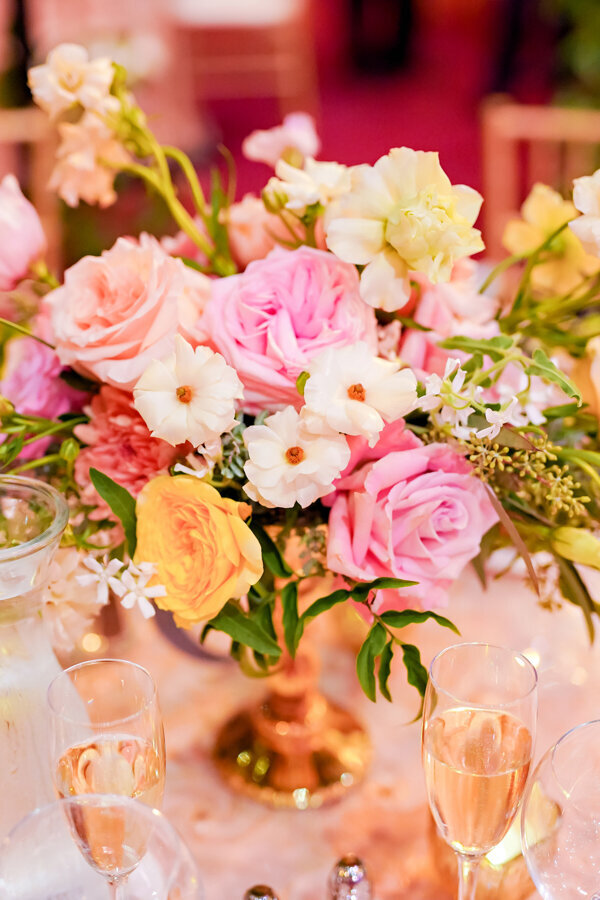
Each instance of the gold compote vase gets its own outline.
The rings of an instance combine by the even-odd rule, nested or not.
[[[0,836],[4,836],[26,814],[36,807],[54,799],[47,744],[46,692],[50,682],[61,670],[46,632],[41,613],[42,593],[50,564],[68,520],[68,509],[64,498],[53,488],[41,482],[21,477],[1,476],[0,481],[0,761],[0,793],[1,801]]]
[[[304,809],[313,809],[338,800],[364,779],[371,756],[370,741],[362,725],[350,712],[324,696],[319,687],[319,655],[305,636],[294,659],[285,651],[276,673],[268,677],[269,689],[263,700],[240,710],[224,723],[217,736],[214,757],[221,774],[233,789],[271,806]],[[299,606],[304,609],[331,590],[331,577],[309,578],[300,587]],[[281,610],[275,609],[275,630],[282,635]]]

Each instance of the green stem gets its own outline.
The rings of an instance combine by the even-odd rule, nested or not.
[[[527,287],[533,268],[538,264],[540,255],[547,249],[549,249],[553,240],[568,227],[568,222],[565,222],[545,239],[530,255],[518,287],[515,301],[512,308],[511,313],[520,308],[524,299]]]
[[[10,470],[10,474],[12,475],[38,468],[51,463],[59,461],[61,459],[60,454],[55,453],[44,456],[38,459],[29,461],[15,468]]]
[[[192,164],[187,155],[177,148],[172,146],[162,146],[164,154],[176,161],[184,173],[190,186],[194,203],[199,214],[206,220],[208,213],[206,201],[196,172]]]
[[[0,317],[0,324],[12,329],[25,336],[32,338],[42,344],[55,351],[55,346],[32,333],[30,330],[23,326],[9,320]]]
[[[513,265],[521,261],[527,257],[523,254],[513,254],[503,260],[494,267],[485,280],[477,292],[483,294],[496,278]]]
[[[23,446],[29,445],[40,439],[62,431],[66,431],[71,430],[77,425],[86,423],[88,421],[87,417],[84,416],[61,422],[54,423],[51,427],[37,433],[33,436],[24,441]]]

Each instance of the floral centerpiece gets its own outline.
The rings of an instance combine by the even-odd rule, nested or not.
[[[485,248],[475,224],[483,198],[473,189],[451,184],[435,153],[396,148],[373,164],[351,167],[315,160],[320,145],[309,116],[290,115],[280,128],[252,134],[243,145],[247,157],[275,166],[261,196],[233,200],[233,177],[226,185],[216,173],[207,197],[189,160],[178,148],[159,145],[126,85],[124,70],[107,59],[90,60],[83,48],[63,44],[29,74],[33,98],[57,124],[61,140],[50,185],[68,203],[114,204],[116,175],[137,177],[163,198],[179,230],[174,237],[123,237],[98,257],[85,257],[67,269],[60,281],[43,264],[44,240],[37,216],[10,175],[0,185],[0,286],[4,293],[4,366],[0,462],[5,472],[33,472],[57,485],[68,497],[72,515],[63,552],[74,581],[105,603],[110,586],[125,607],[168,609],[183,628],[199,623],[231,636],[231,654],[259,675],[279,668],[283,654],[293,657],[308,623],[337,604],[354,603],[370,626],[357,658],[358,677],[368,697],[389,696],[388,679],[394,654],[402,657],[410,682],[422,693],[427,679],[417,647],[403,639],[403,627],[431,618],[453,627],[438,611],[446,605],[448,588],[470,561],[484,580],[486,559],[494,549],[511,542],[526,561],[533,583],[581,606],[591,632],[598,606],[588,593],[580,565],[600,567],[598,446],[600,242],[600,173],[576,181],[573,203],[538,184],[505,234],[510,256],[494,269],[469,259]],[[297,596],[305,578],[333,574],[335,588],[303,608]]]

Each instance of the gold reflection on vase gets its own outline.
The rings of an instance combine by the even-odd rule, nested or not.
[[[242,710],[224,724],[218,736],[214,754],[216,762],[231,787],[275,807],[316,808],[341,798],[352,787],[363,779],[371,756],[370,742],[363,729],[351,714],[325,698],[316,688],[316,668],[313,658],[300,653],[294,661],[289,660],[283,671],[272,677],[271,691],[262,703]]]

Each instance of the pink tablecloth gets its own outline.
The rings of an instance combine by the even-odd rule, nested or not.
[[[419,723],[408,724],[418,707],[415,692],[404,685],[401,665],[397,667],[393,685],[394,703],[371,704],[359,691],[353,671],[354,658],[348,649],[322,641],[323,685],[329,695],[348,706],[364,721],[374,743],[374,759],[368,780],[336,806],[315,811],[272,811],[234,794],[221,783],[209,757],[217,726],[241,704],[264,693],[264,684],[245,678],[229,660],[198,661],[173,648],[149,623],[139,622],[119,651],[149,667],[157,679],[165,722],[169,762],[164,810],[187,841],[198,862],[205,885],[206,900],[241,900],[245,889],[256,882],[272,884],[282,900],[325,900],[327,871],[339,855],[352,850],[362,856],[375,876],[377,900],[451,900],[448,885],[438,876],[429,839],[419,752]],[[579,611],[568,606],[553,614],[540,608],[529,590],[517,578],[504,578],[484,593],[470,572],[455,586],[449,611],[467,640],[489,640],[537,653],[540,659],[540,719],[538,735],[538,756],[570,726],[598,716],[597,687],[600,682],[600,650],[589,647]],[[412,631],[411,639],[420,641],[425,663],[444,645],[455,641],[453,634],[428,624]]]

